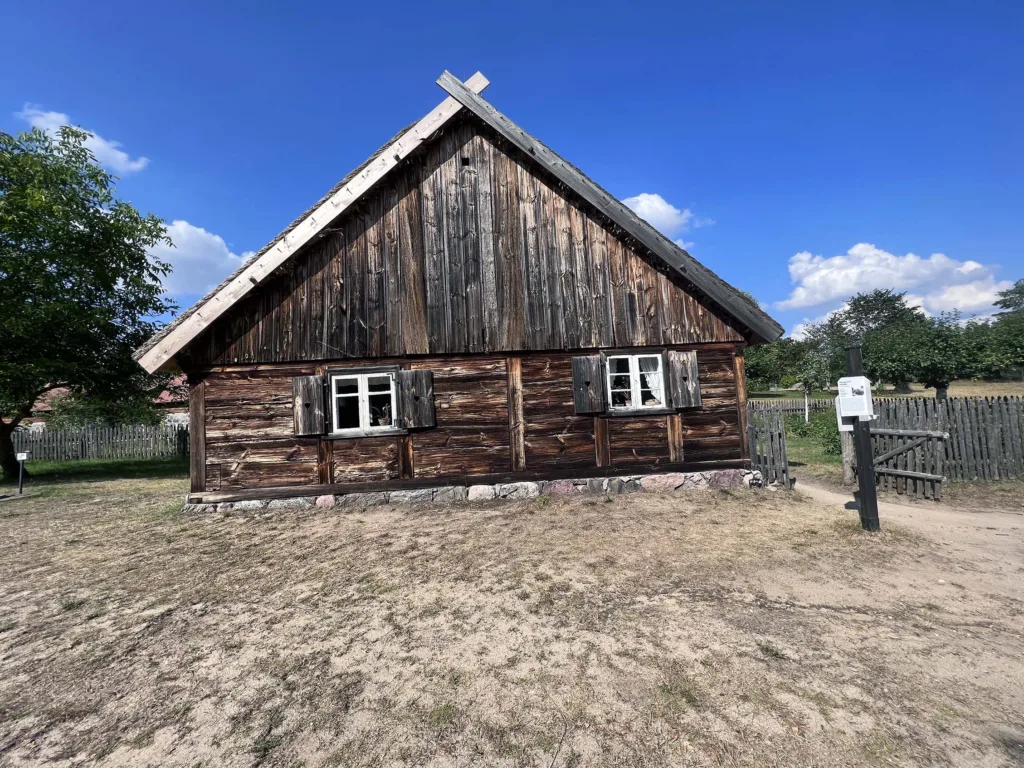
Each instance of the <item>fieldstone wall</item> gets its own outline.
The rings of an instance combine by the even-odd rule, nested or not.
[[[760,487],[762,483],[761,473],[757,470],[725,469],[699,472],[651,474],[531,482],[527,481],[492,485],[446,486],[442,487],[265,500],[251,500],[205,504],[185,504],[184,511],[197,513],[234,510],[265,510],[317,508],[329,509],[336,508],[362,509],[389,504],[440,503],[470,502],[500,499],[527,499],[542,495],[613,494],[640,492],[670,492],[701,489],[722,489],[744,487]]]

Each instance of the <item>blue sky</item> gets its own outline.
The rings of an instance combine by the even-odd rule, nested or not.
[[[307,3],[72,3],[6,4],[0,15],[6,41],[0,52],[0,128],[9,131],[70,120],[103,138],[93,146],[101,160],[121,176],[120,195],[170,221],[179,247],[168,256],[177,267],[169,285],[183,307],[223,277],[246,252],[258,249],[397,130],[432,109],[445,95],[433,82],[446,67],[462,79],[479,69],[491,79],[485,98],[638,210],[734,285],[749,291],[789,330],[836,308],[854,291],[886,286],[906,290],[930,312],[958,307],[969,313],[987,313],[995,291],[1024,275],[1024,6],[1014,3],[856,3],[561,4],[553,11],[547,4]]]

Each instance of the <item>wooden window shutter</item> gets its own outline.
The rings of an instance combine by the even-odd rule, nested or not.
[[[698,367],[696,352],[692,350],[682,351],[671,350],[665,354],[665,368],[670,405],[676,409],[702,407]]]
[[[324,387],[322,376],[313,375],[293,377],[293,411],[294,433],[298,435],[320,435],[324,433],[326,425]]]
[[[574,406],[576,414],[586,414],[601,413],[605,411],[604,361],[601,355],[572,357],[573,391]]]
[[[402,426],[408,429],[422,429],[436,426],[433,386],[433,373],[429,370],[401,370],[396,373],[397,392]]]

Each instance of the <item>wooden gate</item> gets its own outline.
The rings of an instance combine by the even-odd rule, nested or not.
[[[777,409],[757,409],[747,405],[747,433],[752,469],[761,471],[763,485],[777,483],[787,490],[791,487],[786,441],[785,417],[782,411]]]
[[[946,448],[945,441],[949,439],[948,433],[934,430],[906,428],[880,427],[871,429],[874,458],[874,466],[876,486],[879,490],[939,500],[942,495],[942,483],[947,479],[942,472]]]

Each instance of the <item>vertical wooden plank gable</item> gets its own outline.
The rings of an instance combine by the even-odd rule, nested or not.
[[[406,354],[425,354],[429,352],[430,346],[428,330],[424,251],[424,235],[419,180],[423,167],[417,162],[410,171],[399,178],[397,186],[399,196],[398,211],[398,260],[402,274],[401,287],[401,326],[399,330]]]

